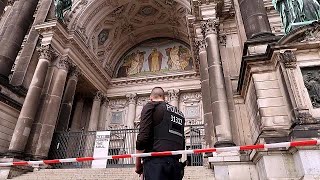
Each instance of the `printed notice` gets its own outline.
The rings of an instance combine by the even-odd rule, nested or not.
[[[93,157],[106,157],[108,154],[110,138],[110,131],[97,131],[96,136],[95,142],[94,149]],[[107,160],[94,160],[92,163],[92,168],[106,168],[107,162]]]

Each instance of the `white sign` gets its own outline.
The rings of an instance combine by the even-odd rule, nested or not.
[[[94,149],[93,157],[106,157],[108,154],[110,138],[110,131],[97,131],[96,136],[95,142]],[[92,163],[92,168],[106,168],[107,162],[107,160],[94,160]]]

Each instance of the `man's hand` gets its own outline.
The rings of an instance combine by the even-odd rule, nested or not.
[[[135,172],[138,174],[142,174],[143,172],[143,168],[142,164],[141,159],[140,157],[136,157]],[[143,150],[144,151],[137,150],[136,151],[137,154],[142,153],[145,151]]]

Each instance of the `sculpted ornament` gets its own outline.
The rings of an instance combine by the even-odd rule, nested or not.
[[[95,96],[94,99],[94,101],[102,101],[102,100],[104,96],[104,94],[102,92],[98,91]]]
[[[64,15],[63,15],[65,11],[71,10],[72,4],[72,0],[56,0],[54,1],[55,5],[55,14],[56,18],[60,21],[64,21]]]
[[[199,53],[202,52],[206,51],[206,41],[203,39],[197,39],[196,42],[196,46],[199,51]]]
[[[319,1],[317,0],[272,0],[272,2],[275,8],[280,14],[285,30],[286,33],[290,32],[293,28],[294,25],[298,25],[297,22],[301,25],[306,24],[311,21],[315,21],[320,19],[320,8]]]
[[[201,25],[202,32],[204,36],[208,36],[210,34],[216,34],[218,31],[219,22],[216,20],[212,19],[208,19],[208,20],[202,22]]]
[[[138,94],[133,93],[135,94],[127,94],[126,96],[128,100],[128,103],[131,104],[135,104],[136,103],[137,95]]]
[[[309,95],[311,101],[314,108],[320,108],[320,68],[315,68],[311,69],[308,69],[302,70],[305,87],[307,88]]]
[[[290,68],[294,68],[296,67],[296,63],[297,61],[296,57],[294,53],[294,51],[290,50],[283,50],[285,51],[281,51],[279,55],[279,57],[280,61],[284,63],[285,67]]]
[[[39,56],[40,54],[40,59],[45,59],[51,61],[52,59],[53,53],[52,55],[53,51],[53,50],[50,45],[42,45],[39,49],[38,47]]]

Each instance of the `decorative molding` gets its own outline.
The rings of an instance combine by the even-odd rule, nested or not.
[[[202,96],[201,92],[192,92],[188,93],[184,93],[180,95],[180,101],[185,103],[192,102],[200,102],[202,100]]]
[[[214,19],[207,19],[209,20],[202,21],[201,24],[201,29],[204,36],[207,36],[211,34],[217,34],[218,32],[219,21]]]
[[[143,96],[145,97],[138,97],[137,101],[137,105],[140,106],[144,106],[150,101],[148,96]]]
[[[297,64],[297,61],[296,56],[294,52],[296,50],[281,50],[279,54],[279,58],[280,62],[284,63],[285,67],[288,68],[296,68]]]
[[[122,109],[126,107],[127,101],[126,99],[113,99],[115,100],[110,100],[109,103],[109,107],[112,109]]]

